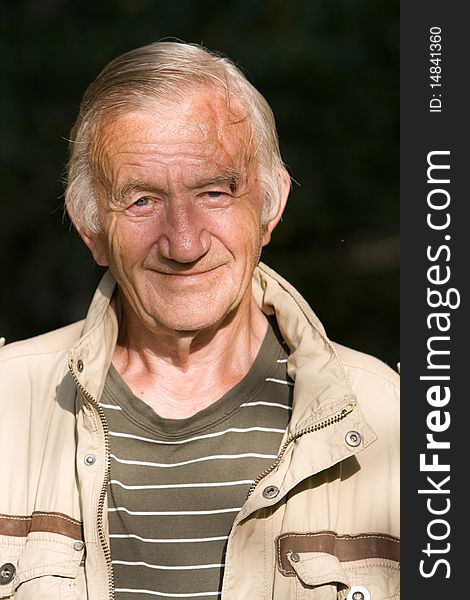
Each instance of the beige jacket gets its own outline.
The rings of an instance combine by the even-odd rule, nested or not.
[[[331,343],[310,307],[288,283],[262,264],[254,274],[254,296],[267,314],[275,312],[282,333],[291,350],[287,369],[295,381],[293,415],[276,463],[258,478],[234,524],[228,545],[222,600],[279,600],[398,599],[399,457],[397,375],[379,360]],[[0,500],[0,597],[21,600],[108,600],[114,597],[107,532],[106,501],[109,440],[105,421],[98,403],[117,337],[118,319],[111,297],[116,283],[106,273],[94,297],[86,320],[26,341],[8,345],[0,351],[1,436],[0,451],[2,458]]]

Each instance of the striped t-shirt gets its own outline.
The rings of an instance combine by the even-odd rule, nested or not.
[[[226,545],[232,525],[246,498],[248,489],[257,476],[274,462],[290,417],[293,384],[286,374],[287,352],[276,326],[270,325],[260,350],[248,374],[233,388],[216,402],[186,419],[169,419],[160,417],[144,402],[133,394],[112,366],[109,371],[101,402],[109,425],[111,445],[110,478],[108,502],[111,554],[114,574],[116,600],[148,600],[152,598],[185,598],[212,599],[220,597]]]

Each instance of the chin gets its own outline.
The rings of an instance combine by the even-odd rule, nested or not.
[[[184,331],[193,332],[211,328],[224,319],[227,313],[224,311],[216,311],[192,313],[190,309],[179,310],[175,309],[170,313],[155,315],[155,322],[159,325],[174,331]]]

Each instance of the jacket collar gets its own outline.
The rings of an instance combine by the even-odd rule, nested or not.
[[[295,380],[292,417],[283,441],[282,457],[260,482],[237,517],[236,523],[259,509],[278,502],[300,482],[333,466],[358,453],[375,441],[377,436],[366,420],[354,394],[345,370],[338,357],[332,343],[328,340],[324,328],[305,300],[289,283],[261,262],[253,275],[253,292],[258,303],[266,314],[275,314],[282,335],[291,351],[288,361],[288,373]],[[273,500],[267,501],[261,491],[272,485],[278,492]],[[359,434],[360,443],[355,447],[347,443],[350,433]]]
[[[282,335],[289,347],[288,373],[295,380],[293,413],[289,430],[291,434],[329,416],[344,404],[355,400],[349,381],[332,344],[328,339],[322,325],[303,297],[284,279],[261,262],[253,275],[253,292],[257,302],[265,314],[275,314]]]
[[[102,278],[94,295],[84,322],[81,336],[71,349],[69,353],[69,368],[76,383],[85,393],[88,400],[93,399],[95,403],[99,402],[107,373],[117,341],[119,325],[119,305],[118,296],[114,294],[116,287],[116,282],[108,270]]]

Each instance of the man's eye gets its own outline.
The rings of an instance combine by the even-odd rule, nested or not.
[[[203,192],[200,197],[201,203],[208,208],[213,209],[224,208],[228,207],[232,203],[233,199],[231,194],[226,191],[222,190],[209,190]]]
[[[133,201],[131,200],[126,209],[127,213],[132,216],[137,217],[147,217],[151,215],[155,212],[156,206],[155,199],[151,196],[142,196]]]
[[[135,201],[134,204],[136,206],[147,206],[149,203],[150,202],[148,197],[142,197]]]

